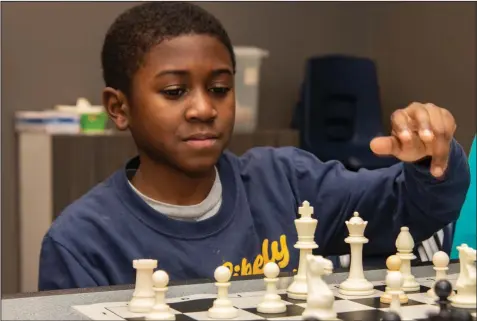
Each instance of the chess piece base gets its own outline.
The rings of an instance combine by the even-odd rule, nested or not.
[[[458,293],[454,295],[449,297],[452,306],[456,308],[471,309],[476,309],[477,307],[476,297],[471,295],[463,295]]]
[[[332,320],[334,321],[341,320],[337,318],[337,314],[334,311],[309,309],[308,311],[306,308],[302,315],[303,320],[304,319],[309,318],[315,318],[319,320]]]
[[[365,296],[374,294],[375,291],[372,283],[365,279],[348,279],[340,284],[339,293],[344,295],[351,296]]]
[[[208,311],[208,317],[212,319],[232,319],[237,317],[238,315],[238,310],[230,304],[230,302],[231,301],[218,299],[214,301],[213,306]]]
[[[128,308],[130,312],[141,313],[145,313],[150,311],[154,305],[155,303],[155,298],[153,297],[146,297],[148,298],[142,297],[133,297],[129,303]]]
[[[307,282],[305,277],[301,277],[297,275],[298,276],[295,276],[294,280],[287,290],[287,294],[288,298],[294,299],[297,300],[306,300],[307,298]]]
[[[386,304],[390,304],[392,300],[392,298],[391,294],[387,293],[383,293],[380,298],[380,302]],[[399,296],[400,302],[401,304],[405,304],[408,303],[408,297],[405,293],[401,293]]]
[[[153,312],[151,313],[150,313],[145,316],[145,320],[174,320],[176,319],[175,314],[174,314],[171,312]]]
[[[409,276],[411,277],[406,278],[402,287],[402,290],[406,292],[415,292],[420,290],[420,284],[415,280],[413,276]]]
[[[265,301],[258,304],[257,309],[258,312],[268,314],[282,313],[286,312],[287,308],[285,304],[281,301],[281,297],[278,301],[272,302],[274,301]]]

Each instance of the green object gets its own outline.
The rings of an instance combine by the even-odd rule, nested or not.
[[[80,117],[80,123],[81,129],[82,131],[87,133],[94,132],[102,132],[105,130],[108,118],[106,113],[104,112],[100,112],[98,113],[82,113]]]
[[[475,136],[470,151],[469,160],[470,173],[471,179],[469,189],[467,193],[465,201],[461,210],[460,216],[456,223],[451,254],[450,257],[453,259],[457,259],[459,254],[455,247],[464,243],[470,247],[476,249],[476,218],[477,214],[476,209],[476,138]]]

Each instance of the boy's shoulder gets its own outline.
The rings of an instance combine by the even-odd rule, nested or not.
[[[287,171],[296,169],[298,167],[307,166],[311,163],[321,163],[319,159],[314,155],[306,151],[293,146],[277,147],[272,147],[265,146],[261,147],[255,147],[250,149],[238,157],[230,153],[225,153],[226,156],[235,160],[237,164],[241,169],[248,170],[278,169],[287,170]],[[273,165],[271,169],[270,165]]]
[[[118,171],[103,181],[99,183],[83,195],[64,208],[57,216],[52,223],[46,235],[48,237],[58,241],[71,238],[82,233],[79,232],[87,230],[91,233],[90,229],[94,228],[97,222],[105,221],[109,220],[110,213],[114,212],[117,207],[117,198],[116,193],[113,187],[113,179],[120,173]]]

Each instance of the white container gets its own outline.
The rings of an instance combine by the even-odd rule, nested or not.
[[[236,57],[236,70],[235,83],[236,105],[236,115],[234,132],[239,133],[249,133],[254,131],[257,127],[259,103],[260,79],[261,66],[263,58],[268,57],[269,53],[263,49],[252,47],[245,47],[235,46],[234,50]]]
[[[75,134],[80,133],[80,120],[79,115],[72,113],[60,112],[52,110],[45,110],[41,111],[19,111],[15,113],[15,130],[18,132],[54,133],[60,133]]]

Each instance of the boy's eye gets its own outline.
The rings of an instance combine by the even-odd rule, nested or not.
[[[169,98],[178,98],[183,95],[186,91],[185,89],[181,88],[174,88],[170,89],[165,89],[161,91],[161,92]]]
[[[230,88],[226,87],[214,87],[210,89],[211,92],[215,94],[219,94],[221,95],[225,94],[230,91]]]

